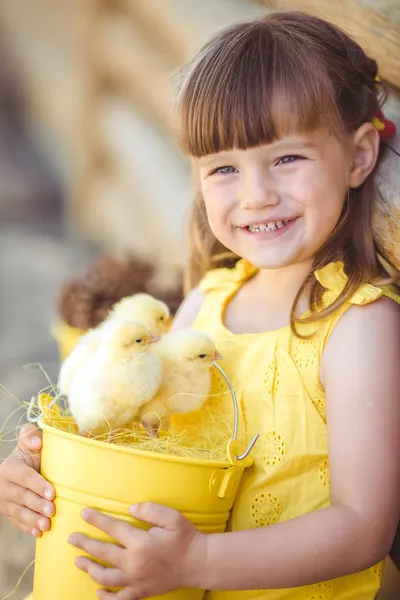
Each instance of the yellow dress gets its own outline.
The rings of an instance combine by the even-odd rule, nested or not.
[[[258,270],[245,260],[240,260],[234,269],[219,269],[209,272],[200,283],[201,290],[205,292],[205,302],[192,327],[211,334],[224,359],[220,362],[236,390],[241,410],[241,428],[248,442],[257,432],[261,435],[252,453],[255,465],[245,474],[232,512],[230,530],[241,530],[269,526],[329,506],[329,475],[327,433],[325,413],[325,393],[319,379],[320,359],[327,340],[338,319],[352,304],[363,305],[374,301],[385,294],[400,303],[400,298],[394,288],[381,289],[369,284],[364,284],[342,308],[318,324],[317,333],[312,339],[302,340],[293,335],[289,327],[258,334],[234,334],[223,325],[223,316],[227,305],[240,286]],[[293,589],[226,592],[212,591],[207,594],[208,600],[373,600],[380,587],[382,568],[380,564],[363,572],[319,584]],[[325,288],[324,303],[331,303],[347,283],[341,262],[330,264],[314,275]],[[212,392],[208,401],[208,407],[230,401],[229,394],[218,395],[225,389],[221,377],[214,375]],[[188,417],[178,417],[174,423],[177,430],[198,418],[199,414]],[[204,420],[213,419],[212,411],[204,411]],[[314,326],[302,324],[303,332]]]

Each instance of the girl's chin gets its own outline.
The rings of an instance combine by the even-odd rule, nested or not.
[[[244,254],[237,253],[260,270],[276,270],[291,267],[300,264],[307,264],[307,268],[312,262],[312,258],[309,258],[303,254],[297,253],[283,255],[282,252],[275,254],[271,253],[267,255],[260,253],[248,252]]]

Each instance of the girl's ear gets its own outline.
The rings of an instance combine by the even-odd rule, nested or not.
[[[373,124],[368,122],[363,124],[355,133],[353,137],[352,153],[351,158],[351,164],[348,184],[350,188],[356,188],[362,185],[368,176],[373,170],[377,161],[379,153],[380,139],[379,132]]]

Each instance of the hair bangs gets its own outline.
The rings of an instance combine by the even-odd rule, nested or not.
[[[270,143],[281,137],[314,130],[323,124],[327,126],[332,125],[335,109],[331,83],[320,62],[313,57],[312,49],[306,46],[299,51],[299,45],[280,38],[276,31],[270,36],[265,21],[257,21],[243,31],[237,25],[215,41],[213,47],[208,47],[200,54],[188,73],[184,74],[178,92],[176,110],[178,139],[184,152],[189,155],[199,157],[234,148],[244,149]],[[324,107],[323,115],[320,107]]]

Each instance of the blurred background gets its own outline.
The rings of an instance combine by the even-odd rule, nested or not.
[[[182,266],[185,260],[185,214],[191,191],[190,167],[180,154],[173,137],[171,111],[173,101],[174,73],[216,30],[232,22],[256,17],[275,7],[302,8],[331,19],[356,37],[380,63],[381,76],[392,86],[388,114],[398,120],[400,104],[396,90],[400,85],[400,6],[397,0],[298,1],[230,0],[3,0],[0,4],[0,385],[1,459],[11,451],[16,428],[24,413],[18,406],[5,390],[25,402],[49,381],[56,382],[59,365],[58,347],[55,339],[64,323],[83,329],[97,323],[118,297],[144,288],[166,299],[174,309],[181,299]],[[11,591],[34,554],[34,543],[28,536],[18,533],[0,515],[0,597]],[[384,593],[379,597],[385,600],[400,598],[399,578],[390,564]],[[12,598],[22,600],[32,587],[31,569]],[[395,143],[400,154],[399,139]]]

